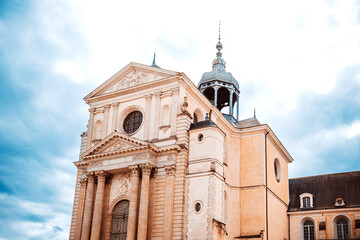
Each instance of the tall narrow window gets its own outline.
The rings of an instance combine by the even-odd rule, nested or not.
[[[121,201],[115,205],[113,213],[112,225],[111,240],[126,240],[127,236],[127,228],[129,209],[129,201],[125,200]]]
[[[307,208],[311,207],[310,202],[310,197],[304,197],[302,198],[303,204],[303,208]]]
[[[349,236],[348,222],[344,218],[340,218],[342,219],[337,220],[336,225],[337,235],[337,239],[347,239],[351,236]]]
[[[314,225],[312,221],[308,220],[303,224],[303,226],[304,240],[313,240],[315,239],[314,234]]]

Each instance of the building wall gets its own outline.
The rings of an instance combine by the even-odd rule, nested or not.
[[[290,219],[290,239],[295,240],[302,239],[303,223],[308,219],[314,221],[315,237],[317,239],[337,239],[336,230],[335,219],[340,216],[344,216],[345,218],[349,220],[349,230],[351,238],[360,238],[360,230],[355,228],[355,219],[360,220],[360,208],[353,209],[349,208],[343,208],[345,209],[340,209],[318,210],[311,211],[293,212],[289,213]],[[319,230],[319,222],[326,222],[326,230]]]

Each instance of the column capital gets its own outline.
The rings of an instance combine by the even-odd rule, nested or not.
[[[97,172],[96,171],[96,175],[98,179],[98,182],[105,182],[106,178],[108,175],[108,173],[102,170]]]
[[[111,105],[112,104],[107,104],[103,106],[105,110],[106,110],[110,109]]]
[[[141,168],[143,176],[144,175],[150,175],[151,171],[153,167],[151,164],[147,163],[143,164],[140,164],[139,167]]]
[[[155,92],[154,95],[156,98],[160,98],[160,97],[162,93],[161,91],[157,91],[159,92]]]
[[[174,165],[167,165],[169,166],[165,166],[166,175],[174,175],[176,170],[176,166]]]
[[[89,112],[92,114],[94,114],[96,110],[96,108],[92,107],[90,109],[89,107]]]
[[[179,89],[180,91],[179,87],[174,87],[176,88],[172,88],[171,91],[171,95],[175,95],[179,94]]]
[[[89,184],[91,182],[93,182],[95,181],[95,173],[93,172],[89,172],[87,173],[86,174]]]
[[[152,96],[151,92],[150,94],[148,94],[144,95],[144,97],[146,100],[147,101],[151,100]]]
[[[138,165],[132,165],[130,166],[129,167],[129,168],[131,172],[131,176],[139,176],[139,171],[140,169]]]
[[[81,187],[85,187],[87,183],[88,179],[89,178],[82,178],[81,177],[80,182]]]
[[[111,106],[116,108],[117,107],[121,104],[118,102],[114,103],[112,103]]]

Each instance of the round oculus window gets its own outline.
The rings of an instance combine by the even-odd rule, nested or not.
[[[202,142],[204,138],[203,134],[200,133],[198,136],[198,141],[201,142]]]
[[[134,111],[127,115],[127,116],[124,121],[123,126],[124,131],[128,134],[131,134],[138,130],[142,122],[143,118],[143,114],[139,111]]]
[[[196,212],[197,212],[197,213],[201,211],[201,203],[200,202],[196,202],[194,207]]]

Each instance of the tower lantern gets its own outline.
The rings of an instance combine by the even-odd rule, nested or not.
[[[216,57],[213,61],[212,66],[212,71],[204,73],[198,85],[198,89],[212,102],[214,106],[218,108],[228,120],[235,122],[238,120],[239,108],[239,96],[240,92],[239,88],[239,84],[230,72],[226,72],[225,67],[226,67],[226,63],[222,57],[222,53],[221,51],[223,47],[221,42],[220,33],[220,27],[219,29],[219,40],[216,46],[217,51]],[[236,102],[236,108],[236,120],[234,117],[234,106]]]

